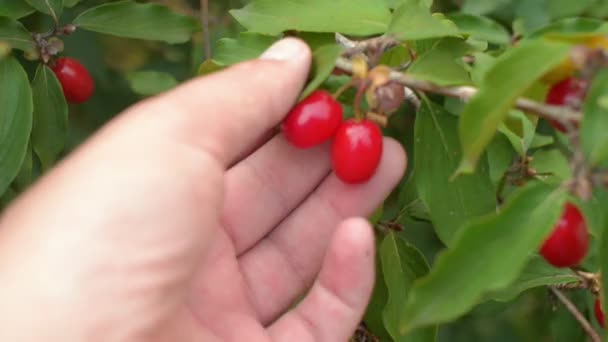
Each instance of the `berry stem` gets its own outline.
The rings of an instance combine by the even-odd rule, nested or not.
[[[589,337],[591,341],[596,342],[601,342],[602,340],[598,333],[595,331],[589,322],[571,301],[561,291],[551,285],[549,288],[551,291],[557,298],[567,309],[578,322]]]
[[[356,121],[360,121],[364,118],[362,114],[361,115],[361,110],[360,106],[362,99],[364,93],[367,87],[369,82],[367,81],[361,81],[357,86],[357,92],[354,101],[354,116]]]
[[[355,85],[354,81],[351,80],[336,90],[332,95],[332,97],[336,100],[347,90],[351,88],[351,87]]]

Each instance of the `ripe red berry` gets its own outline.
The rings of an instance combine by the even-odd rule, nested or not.
[[[604,315],[603,311],[602,311],[600,299],[598,296],[595,301],[594,308],[595,315],[596,319],[601,327],[604,328],[605,328],[605,324]]]
[[[540,253],[545,259],[549,263],[556,267],[570,267],[575,266],[580,263],[587,253],[588,245],[588,235],[586,225],[583,217],[577,207],[567,202],[563,213],[550,236],[546,239],[541,248]]]
[[[52,68],[62,87],[65,98],[68,102],[77,104],[85,102],[92,96],[94,89],[94,83],[86,68],[75,59],[62,57],[56,60]]]
[[[582,102],[586,94],[586,81],[570,77],[563,80],[553,85],[549,90],[544,101],[548,104],[559,106],[568,106],[578,108],[582,105]],[[562,132],[567,131],[561,124],[552,120],[549,122],[553,127]]]
[[[288,141],[293,145],[299,148],[309,148],[322,143],[332,138],[340,125],[343,113],[341,106],[329,93],[319,90],[312,93],[302,101],[295,106],[288,114],[281,125],[281,130]]]
[[[333,141],[331,155],[333,169],[338,178],[347,183],[351,184],[364,182],[371,178],[375,172],[379,164],[381,158],[383,147],[382,133],[378,127],[371,121],[366,119],[359,121],[351,119],[346,121],[341,125],[336,134]]]

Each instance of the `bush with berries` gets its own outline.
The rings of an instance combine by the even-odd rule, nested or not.
[[[116,113],[141,98],[163,92],[192,77],[203,76],[256,56],[281,37],[294,36],[307,42],[313,53],[313,67],[299,100],[277,129],[296,149],[306,149],[329,142],[332,170],[346,185],[356,187],[372,178],[380,161],[384,135],[400,142],[408,153],[409,167],[400,184],[370,218],[377,236],[377,263],[375,291],[354,341],[588,340],[601,341],[608,290],[608,25],[608,6],[601,1],[535,0],[300,0],[200,1],[160,1],[0,0],[0,204],[7,204]]]

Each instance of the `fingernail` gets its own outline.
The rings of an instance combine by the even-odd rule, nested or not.
[[[304,53],[305,46],[300,41],[291,38],[287,38],[279,41],[275,43],[263,53],[260,57],[260,59],[269,60],[273,60],[284,61],[291,60],[300,56]]]

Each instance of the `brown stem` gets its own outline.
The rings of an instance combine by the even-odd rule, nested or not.
[[[363,119],[363,115],[361,114],[360,105],[364,93],[366,88],[367,88],[367,82],[363,81],[358,84],[357,89],[357,90],[354,101],[354,112],[355,120],[359,121]]]
[[[392,70],[389,79],[407,87],[422,91],[458,98],[464,101],[470,100],[478,91],[476,88],[468,86],[443,87],[427,81],[412,78],[408,75]],[[526,112],[533,113],[542,118],[556,121],[566,124],[574,122],[579,122],[581,117],[580,113],[569,109],[556,106],[547,105],[524,98],[518,98],[515,103],[515,107]],[[336,66],[346,72],[352,72],[352,64],[347,58],[339,58],[336,63]]]
[[[589,322],[570,300],[567,296],[564,295],[561,291],[551,285],[549,288],[552,292],[558,299],[562,303],[578,322],[593,342],[602,342],[601,338],[598,334],[593,328]]]
[[[200,16],[201,14],[201,23],[203,34],[203,51],[205,60],[209,60],[211,57],[210,41],[209,26],[209,13],[208,0],[200,0],[201,11]]]

